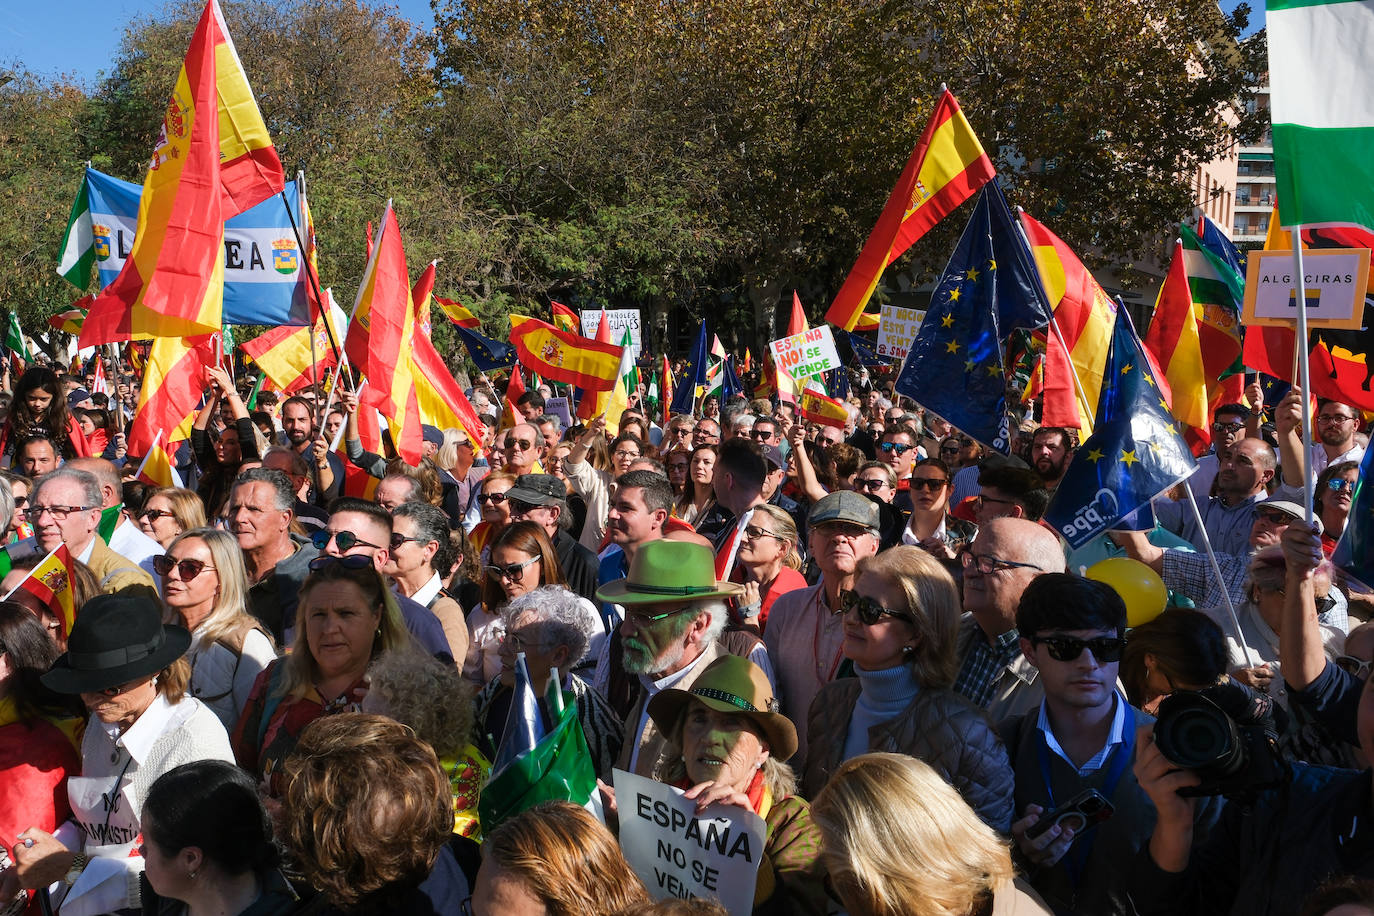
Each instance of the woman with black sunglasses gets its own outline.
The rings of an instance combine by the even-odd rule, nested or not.
[[[802,795],[814,798],[843,761],[871,751],[902,753],[924,760],[953,785],[988,825],[1003,833],[1009,828],[1013,811],[1013,779],[1005,749],[983,712],[951,689],[957,672],[955,648],[960,604],[954,580],[944,566],[921,548],[900,545],[859,562],[853,590],[840,593],[840,612],[844,619],[843,653],[852,665],[855,677],[838,679],[824,686],[811,704],[808,720],[808,745]]]
[[[228,730],[233,728],[247,701],[256,678],[277,657],[273,642],[259,621],[246,611],[247,579],[240,550],[234,536],[225,531],[203,527],[187,531],[171,541],[166,553],[152,558],[153,566],[161,579],[163,599],[167,607],[166,622],[184,626],[193,634],[186,658],[191,667],[189,693],[211,708]]]
[[[909,479],[910,515],[902,536],[902,543],[920,547],[939,559],[952,574],[959,575],[960,567],[957,558],[959,551],[972,541],[977,532],[977,525],[951,516],[949,503],[952,492],[952,473],[948,464],[937,458],[920,459],[914,466]]]

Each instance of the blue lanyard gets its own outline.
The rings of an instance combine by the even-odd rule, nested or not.
[[[1123,729],[1123,740],[1110,753],[1110,763],[1106,778],[1100,790],[1110,802],[1127,767],[1133,760],[1135,736],[1132,719],[1127,709],[1127,716]],[[1073,887],[1077,887],[1097,835],[1095,831],[1088,836],[1076,838],[1062,860]],[[1051,811],[1056,807],[1052,785],[1050,752],[1044,732],[1037,728],[1037,751],[1042,779]],[[1118,695],[1115,702],[1125,704],[1125,699]]]

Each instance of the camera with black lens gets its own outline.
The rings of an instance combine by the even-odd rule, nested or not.
[[[1163,756],[1177,767],[1195,772],[1202,780],[1198,786],[1178,789],[1180,797],[1224,796],[1228,798],[1249,798],[1285,782],[1289,771],[1279,751],[1272,698],[1230,679],[1222,683],[1196,691],[1177,690],[1160,702],[1153,738]]]

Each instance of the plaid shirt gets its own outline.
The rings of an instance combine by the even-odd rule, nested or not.
[[[973,640],[970,650],[963,660],[953,689],[964,696],[977,706],[985,708],[991,700],[997,675],[1011,664],[1020,651],[1018,631],[1014,628],[995,638],[994,643],[990,645],[981,635]]]

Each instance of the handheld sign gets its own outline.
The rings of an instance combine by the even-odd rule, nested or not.
[[[877,351],[879,355],[898,361],[904,360],[925,316],[925,310],[883,305],[880,312],[880,322],[877,340]]]
[[[799,380],[824,373],[841,365],[830,328],[824,325],[771,342],[770,346],[776,366],[784,370],[794,379]]]
[[[719,804],[709,806],[702,815],[696,815],[696,801],[685,799],[681,789],[617,769],[613,773],[619,814],[621,847],[626,859],[655,899],[700,898],[717,900],[732,916],[748,916],[752,911],[757,872],[763,852],[767,826],[760,816],[738,807]]]
[[[631,338],[632,358],[636,360],[642,351],[640,309],[606,309],[606,315],[612,341],[619,345],[627,328],[630,332]],[[581,336],[595,339],[601,315],[601,309],[580,310]]]
[[[573,424],[568,398],[564,396],[555,396],[546,400],[544,413],[558,417],[563,429],[569,429]]]
[[[1363,314],[1370,262],[1370,249],[1319,249],[1303,251],[1308,326],[1313,327],[1360,329],[1363,325]],[[1243,321],[1247,325],[1292,326],[1297,317],[1293,251],[1252,251],[1248,254]]]

